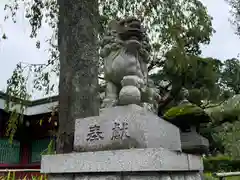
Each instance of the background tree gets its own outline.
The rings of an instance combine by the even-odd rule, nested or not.
[[[224,65],[222,71],[221,83],[225,85],[229,88],[229,91],[231,91],[235,94],[239,94],[240,92],[240,63],[238,59],[234,58],[233,59],[229,59],[224,62]]]
[[[189,90],[189,101],[197,105],[202,106],[206,106],[208,102],[218,99],[219,90],[219,86],[217,82],[219,81],[220,73],[220,69],[222,64],[219,60],[211,58],[202,58],[198,56],[194,55],[188,55],[185,63],[187,67],[183,70],[178,66],[177,61],[178,56],[170,56],[167,52],[166,56],[166,60],[162,69],[159,70],[157,74],[152,74],[151,77],[155,82],[157,84],[163,98],[163,102],[160,102],[160,108],[161,114],[170,106],[176,105],[178,102],[178,94],[183,87]]]
[[[99,32],[100,40],[107,23],[110,19],[123,17],[133,15],[141,19],[146,28],[151,41],[152,46],[154,50],[151,57],[151,61],[149,65],[149,71],[156,67],[161,67],[165,60],[165,54],[173,48],[177,49],[172,53],[178,52],[178,65],[184,69],[185,54],[200,54],[200,44],[208,44],[210,41],[210,37],[213,32],[211,21],[211,17],[207,14],[206,7],[198,0],[177,1],[167,0],[169,1],[162,0],[158,1],[148,0],[141,1],[137,0],[133,0],[127,1],[123,0],[115,2],[108,0],[106,1],[100,1],[99,10],[101,16],[99,22],[102,27]],[[24,1],[25,6],[26,17],[32,27],[32,32],[29,37],[36,38],[42,24],[46,21],[53,30],[53,34],[48,40],[50,46],[49,55],[49,59],[45,64],[38,66],[32,65],[32,73],[37,74],[33,84],[35,84],[34,88],[41,91],[45,91],[48,95],[57,83],[53,82],[51,76],[54,72],[57,77],[59,74],[59,64],[57,40],[57,20],[58,7],[55,0],[37,0],[35,1]],[[16,13],[23,3],[23,1],[17,0],[12,0],[5,6],[5,10],[9,13],[6,17],[7,18],[11,17],[15,22]],[[40,47],[39,41],[37,41],[37,47]],[[48,71],[43,71],[43,69],[48,69]]]
[[[223,61],[220,71],[220,76],[218,83],[220,90],[218,95],[219,100],[217,104],[214,100],[209,107],[205,109],[207,113],[211,116],[212,120],[205,129],[204,128],[202,133],[211,140],[211,154],[223,153],[227,155],[236,159],[240,157],[240,153],[239,139],[240,141],[239,130],[240,108],[239,99],[238,88],[240,84],[239,79],[239,60],[234,58],[229,60]]]
[[[215,155],[219,153],[225,154],[236,159],[240,159],[240,146],[239,142],[240,138],[239,130],[240,126],[239,122],[240,116],[240,105],[239,100],[240,96],[239,95],[235,95],[222,103],[222,104],[217,106],[205,109],[205,110],[212,118],[212,120],[204,130],[203,128],[203,134],[211,139],[212,144],[211,154]]]
[[[214,31],[212,27],[211,18],[207,13],[206,7],[198,0],[188,0],[184,1],[176,0],[162,0],[158,1],[150,0],[139,1],[139,0],[101,1],[99,7],[100,16],[99,21],[94,23],[102,25],[99,29],[99,41],[109,19],[124,17],[133,15],[141,19],[145,27],[150,38],[153,51],[151,55],[151,60],[148,66],[149,71],[158,68],[162,71],[157,74],[160,78],[161,82],[156,81],[156,85],[158,85],[162,93],[161,109],[173,101],[178,94],[181,88],[185,86],[193,92],[200,87],[202,87],[201,92],[197,92],[202,96],[207,88],[214,88],[212,83],[216,79],[215,74],[211,73],[214,68],[212,61],[211,62],[198,57],[201,53],[200,44],[208,44],[210,41],[210,37]],[[44,64],[39,65],[29,64],[24,66],[22,63],[15,69],[18,73],[19,67],[24,68],[28,67],[36,77],[34,80],[34,89],[41,91],[45,91],[47,95],[53,90],[56,83],[51,81],[51,76],[53,72],[58,78],[59,72],[59,55],[58,48],[62,47],[57,45],[57,39],[59,31],[57,30],[58,16],[58,6],[55,0],[37,0],[33,1],[24,1],[26,17],[32,27],[31,38],[37,38],[37,34],[42,25],[45,21],[53,28],[53,33],[47,42],[50,44],[49,55],[49,60]],[[18,78],[21,76],[12,76],[8,84],[8,89],[7,93],[10,95],[19,96],[21,91],[15,91],[23,84]],[[16,13],[23,2],[19,0],[14,0],[5,6],[5,10],[11,14],[5,18],[11,18],[15,21]],[[195,81],[198,77],[199,73],[203,75],[206,71],[210,77],[206,76],[201,77],[201,82],[194,85],[190,83]],[[39,41],[36,41],[36,47],[41,48]],[[23,97],[27,97],[28,93],[26,90]],[[202,103],[199,96],[198,104]],[[70,69],[73,62],[69,62]],[[65,6],[69,8],[74,8],[71,6]],[[75,77],[75,74],[68,76]],[[99,67],[102,65],[100,60]],[[200,70],[197,69],[201,66]],[[162,80],[165,80],[163,84]]]
[[[233,17],[232,17],[231,21],[234,26],[235,26],[236,30],[236,33],[239,37],[240,33],[240,4],[239,0],[224,0],[230,5],[231,9],[230,11]]]
[[[150,38],[153,51],[151,55],[151,60],[148,66],[149,71],[158,69],[157,73],[152,74],[151,77],[160,91],[162,98],[160,105],[160,110],[164,110],[172,106],[177,102],[180,89],[184,87],[188,89],[190,93],[189,101],[201,106],[210,114],[213,120],[206,127],[202,128],[202,132],[211,142],[210,154],[224,153],[235,157],[239,157],[239,149],[238,144],[239,137],[237,134],[239,126],[239,106],[234,103],[228,103],[227,99],[231,100],[238,99],[234,95],[239,93],[239,80],[238,76],[239,68],[239,60],[235,59],[231,60],[222,61],[212,58],[201,58],[200,44],[209,44],[211,35],[214,31],[211,22],[211,18],[207,13],[206,9],[199,0],[188,0],[184,1],[176,0],[162,0],[158,1],[150,0],[134,0],[106,1],[100,0],[99,8],[100,18],[95,24],[102,25],[98,30],[100,40],[107,24],[110,19],[134,15],[142,20]],[[38,91],[45,91],[48,96],[58,85],[55,80],[59,76],[59,47],[57,43],[58,32],[57,28],[58,18],[58,7],[55,0],[36,0],[34,1],[24,1],[25,7],[25,15],[32,27],[31,38],[35,38],[37,48],[41,48],[37,35],[42,24],[46,21],[53,30],[53,34],[47,41],[50,45],[49,54],[49,58],[44,64],[19,64],[8,82],[8,94],[26,99],[29,98],[29,93],[26,88],[26,82],[28,78],[27,74],[34,74],[34,89]],[[12,0],[5,8],[8,13],[6,19],[10,18],[15,21],[16,13],[23,3],[23,1],[17,0]],[[239,30],[238,22],[240,13],[238,0],[227,0],[232,6],[237,33]],[[19,118],[12,118],[9,124],[10,129],[15,129]],[[102,62],[100,58],[99,65],[99,76],[102,72],[101,70]],[[7,32],[2,36],[6,39]],[[9,133],[14,134],[14,130]],[[50,78],[54,75],[56,78]]]
[[[175,65],[174,58],[168,56],[165,65],[156,74],[152,74],[151,77],[158,86],[160,90],[164,91],[162,95],[173,92],[172,98],[164,108],[160,110],[162,115],[165,110],[175,105],[179,102],[178,97],[172,89],[171,85],[178,86],[180,90],[183,86],[189,90],[189,101],[205,109],[212,119],[213,120],[201,129],[202,134],[210,140],[210,154],[215,155],[219,153],[224,153],[232,156],[237,157],[240,148],[238,142],[240,139],[238,134],[239,124],[239,99],[234,95],[238,93],[239,81],[238,82],[239,76],[239,60],[237,59],[222,61],[212,58],[202,58],[198,56],[187,56],[190,58],[188,68],[184,74],[179,72],[179,68]],[[182,85],[178,82],[183,81]]]

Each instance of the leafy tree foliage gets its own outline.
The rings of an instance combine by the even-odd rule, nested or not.
[[[191,62],[187,59],[188,55],[197,55],[201,53],[200,48],[200,44],[208,44],[210,41],[210,37],[214,31],[212,27],[211,18],[207,13],[206,7],[198,0],[188,0],[184,1],[178,0],[167,0],[169,1],[162,0],[158,1],[148,0],[141,1],[137,0],[104,1],[100,0],[99,5],[100,18],[98,23],[103,26],[99,29],[99,40],[100,40],[105,29],[107,23],[110,19],[131,16],[135,16],[141,19],[145,27],[150,38],[153,50],[150,63],[149,64],[149,71],[156,67],[161,67],[166,66],[166,56],[173,57],[175,65],[179,68],[178,73],[185,74],[187,67]],[[52,36],[46,41],[50,44],[49,54],[49,58],[45,64],[24,64],[20,62],[16,68],[16,72],[20,72],[20,67],[31,71],[27,74],[34,74],[35,78],[33,82],[35,91],[45,91],[47,95],[48,95],[58,87],[55,78],[50,77],[59,75],[59,55],[57,43],[58,39],[58,31],[57,27],[58,19],[58,10],[59,8],[56,0],[40,0],[30,1],[12,0],[7,4],[5,5],[6,15],[5,20],[11,18],[15,23],[18,9],[23,7],[25,11],[25,17],[28,19],[32,29],[30,37],[36,39],[36,47],[41,48],[40,43],[37,39],[38,32],[43,23],[47,23],[52,29]],[[8,85],[8,94],[11,96],[21,97],[21,90],[20,86],[27,83],[20,83],[28,78],[18,79],[24,75],[17,76],[13,75],[10,79]],[[30,93],[24,90],[24,96],[29,97]],[[50,80],[54,79],[54,83]],[[101,59],[100,61],[100,68],[101,66]],[[9,83],[11,82],[18,82],[16,83]]]
[[[202,134],[210,140],[210,154],[225,153],[236,157],[240,148],[237,142],[239,141],[238,129],[239,115],[239,99],[237,95],[233,97],[233,95],[238,93],[239,81],[238,82],[239,60],[237,59],[222,61],[211,58],[203,58],[196,56],[188,56],[192,58],[189,61],[189,67],[184,74],[179,72],[177,67],[171,58],[167,58],[166,64],[162,67],[164,68],[158,71],[159,72],[150,76],[158,86],[160,90],[165,91],[161,94],[163,95],[167,92],[173,92],[172,98],[165,107],[160,110],[164,111],[179,102],[175,91],[172,91],[173,87],[178,87],[179,91],[183,86],[189,90],[189,101],[202,107],[212,117],[212,121],[201,129]],[[184,82],[181,84],[178,82]]]
[[[226,152],[236,158],[239,158],[239,148],[240,150],[239,143],[240,138],[239,135],[239,114],[240,116],[239,109],[239,89],[240,85],[239,78],[239,60],[234,58],[232,59],[226,60],[222,69],[220,84],[222,91],[221,95],[223,99],[231,98],[229,100],[219,106],[212,108],[208,109],[214,118],[214,122],[212,123],[211,128],[218,126],[218,129],[215,134],[224,144]],[[230,11],[232,15],[231,21],[236,29],[236,35],[240,36],[240,0],[225,0],[230,5],[231,9]],[[232,96],[236,94],[236,96]]]
[[[116,1],[105,0],[100,2],[99,8],[101,17],[99,22],[103,27],[99,29],[100,39],[107,23],[110,19],[123,17],[132,15],[142,19],[150,38],[153,49],[149,70],[153,69],[155,67],[161,67],[161,66],[165,60],[164,54],[166,53],[178,56],[178,66],[184,69],[185,65],[186,54],[192,54],[197,55],[201,53],[200,48],[200,44],[208,44],[210,41],[210,37],[214,31],[211,22],[211,18],[207,13],[206,9],[199,0],[176,1],[170,0],[167,1],[163,0],[158,1],[150,0],[138,1],[140,0]],[[38,66],[32,65],[31,70],[37,74],[33,84],[35,84],[34,88],[41,91],[44,90],[48,94],[54,89],[53,86],[57,84],[50,81],[52,73],[59,75],[59,65],[57,41],[57,36],[58,32],[57,28],[58,16],[58,6],[55,0],[41,0],[29,1],[11,0],[5,7],[5,9],[8,13],[6,19],[10,18],[14,21],[16,21],[16,15],[18,10],[24,3],[25,15],[32,27],[31,38],[37,38],[37,34],[39,30],[44,22],[48,23],[53,30],[52,36],[48,40],[49,45],[50,43],[49,59],[46,64],[40,65]],[[39,41],[37,41],[35,46],[40,47]],[[174,48],[174,51],[167,52]],[[44,69],[48,69],[48,71],[43,71]]]
[[[235,26],[236,30],[236,34],[239,35],[240,35],[240,1],[238,0],[224,0],[231,6],[231,10],[230,11],[233,17],[231,20],[232,24]]]
[[[240,158],[239,149],[240,151],[239,140],[240,140],[239,131],[240,109],[238,88],[240,83],[238,79],[239,77],[239,61],[240,60],[236,59],[225,60],[221,68],[220,74],[219,85],[221,91],[219,93],[220,104],[211,106],[205,109],[208,114],[212,117],[212,122],[208,124],[208,126],[203,133],[207,137],[212,140],[212,149],[211,153],[216,153],[220,152],[225,153],[230,156],[234,158]]]
[[[234,59],[229,59],[225,61],[224,66],[222,71],[222,75],[221,79],[222,83],[226,85],[234,94],[240,94],[240,63],[238,59],[232,58]]]
[[[239,95],[235,95],[222,103],[221,105],[205,109],[208,114],[212,117],[212,122],[208,124],[208,126],[203,133],[208,137],[215,143],[213,149],[211,153],[217,153],[221,152],[226,154],[234,158],[238,158],[240,157],[239,150],[240,152],[239,142],[240,138],[239,133],[240,123],[239,125],[240,115],[240,105],[239,100],[240,96]],[[212,132],[207,132],[207,131],[211,131]]]
[[[162,104],[160,102],[160,109],[163,111],[170,106],[175,105],[178,101],[178,95],[181,89],[184,87],[189,90],[189,101],[197,105],[202,106],[206,105],[206,103],[218,99],[219,89],[218,82],[220,75],[220,68],[222,64],[219,60],[211,58],[202,58],[198,56],[194,55],[188,55],[186,60],[186,69],[184,70],[180,69],[176,58],[171,57],[167,52],[166,56],[166,60],[162,69],[158,71],[159,72],[150,76],[155,82],[157,84],[162,96],[166,95],[169,100],[165,100]]]
[[[180,89],[184,87],[188,89],[190,93],[189,101],[209,110],[212,105],[222,109],[219,104],[220,103],[238,92],[238,77],[236,76],[239,69],[238,60],[228,60],[223,63],[216,59],[212,58],[202,58],[198,56],[201,55],[200,44],[208,44],[210,41],[210,37],[214,31],[212,27],[211,18],[207,13],[206,8],[199,0],[188,0],[184,1],[178,0],[127,0],[114,1],[106,0],[100,0],[99,10],[100,14],[99,22],[95,25],[100,24],[99,33],[99,40],[101,40],[102,35],[109,20],[115,18],[116,19],[128,16],[135,16],[141,19],[146,29],[151,41],[152,50],[151,60],[148,66],[149,70],[156,68],[161,69],[156,73],[151,76],[160,90],[162,97],[159,108],[163,109],[176,103]],[[51,81],[52,74],[59,75],[59,55],[57,43],[58,33],[57,25],[58,21],[58,6],[55,0],[43,0],[27,1],[13,0],[4,7],[8,14],[5,19],[11,18],[14,22],[16,18],[16,13],[23,4],[25,8],[25,14],[32,28],[30,37],[36,39],[36,47],[41,48],[40,43],[37,39],[38,32],[44,22],[48,23],[53,30],[53,34],[47,41],[50,45],[49,54],[49,58],[45,64],[27,64],[19,63],[16,69],[17,74],[22,74],[22,69],[28,69],[35,75],[34,84],[34,89],[41,91],[45,91],[48,95],[53,91],[57,84]],[[23,87],[27,78],[22,75],[13,74],[12,78],[8,81],[8,94],[14,96],[24,98],[29,96],[28,92]],[[212,139],[213,149],[219,149],[223,151],[222,143],[223,139],[219,134],[219,128],[223,122],[216,124],[214,120],[206,130]],[[222,117],[222,112],[218,110],[217,114]],[[100,59],[99,66],[103,65]],[[229,116],[228,119],[233,119]]]

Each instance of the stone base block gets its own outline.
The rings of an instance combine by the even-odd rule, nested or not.
[[[110,108],[102,109],[99,116],[94,117],[90,117],[82,119],[77,119],[75,125],[74,150],[78,152],[109,150],[123,149],[138,148],[157,148],[162,147],[166,149],[177,151],[181,151],[180,133],[178,128],[172,124],[162,119],[156,115],[150,112],[139,106],[135,105],[130,105],[126,106],[119,106]]]
[[[203,169],[202,161],[200,156],[190,155],[182,153],[169,151],[169,150],[161,148],[148,148],[144,149],[130,149],[126,150],[104,151],[65,154],[49,155],[42,156],[41,167],[41,173],[54,174],[69,173],[73,174],[80,173],[103,173],[132,172],[175,172],[184,171],[188,172],[195,171],[199,171]]]
[[[190,132],[188,133],[181,133],[181,139],[182,147],[182,151],[186,153],[200,154],[207,153],[208,151],[209,145],[209,141],[205,138],[196,132]]]
[[[79,175],[80,174],[75,174],[73,178],[73,176],[65,175],[50,175],[48,179],[51,180],[203,180],[198,172],[191,172],[171,173],[161,173],[151,172],[143,173],[139,172],[137,173],[116,173],[108,175],[100,174],[90,174],[92,175],[87,174],[83,174]]]

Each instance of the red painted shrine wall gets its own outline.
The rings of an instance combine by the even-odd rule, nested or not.
[[[51,122],[48,121],[50,116],[50,114],[39,114],[41,115],[37,115],[29,117],[24,117],[24,121],[29,121],[31,126],[27,127],[21,127],[19,131],[16,134],[16,135],[15,139],[19,141],[20,143],[20,160],[18,164],[14,164],[0,163],[0,169],[40,169],[40,162],[31,163],[31,142],[35,140],[45,138],[49,136],[49,130],[53,130],[55,128],[54,125],[56,120],[57,122],[57,117],[53,118]],[[0,133],[1,139],[7,139],[4,136],[6,132],[7,124],[8,118],[9,120],[9,115],[1,110],[0,111]],[[39,120],[40,120],[43,119],[43,124],[41,125],[39,124]],[[23,124],[25,126],[24,122]]]

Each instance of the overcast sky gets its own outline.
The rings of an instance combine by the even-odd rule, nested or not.
[[[6,32],[8,39],[0,42],[0,58],[1,62],[0,69],[0,90],[5,90],[6,86],[7,79],[11,76],[12,72],[16,65],[19,61],[31,63],[44,63],[48,58],[46,50],[47,46],[44,42],[46,38],[50,36],[51,32],[47,26],[43,26],[40,32],[39,37],[42,41],[42,45],[40,50],[35,48],[35,40],[29,38],[29,36],[31,29],[27,22],[24,18],[23,12],[20,12],[17,17],[17,23],[15,24],[10,21],[4,22],[3,19],[5,14],[6,14],[3,10],[5,4],[8,0],[0,0],[0,22],[1,28],[0,30]],[[234,34],[234,30],[232,26],[229,22],[229,18],[232,16],[229,13],[229,6],[222,0],[201,0],[207,6],[209,14],[213,17],[213,25],[216,32],[211,39],[211,44],[202,48],[203,52],[202,56],[208,56],[217,58],[223,60],[230,58],[237,57],[238,53],[240,53],[240,39]]]

